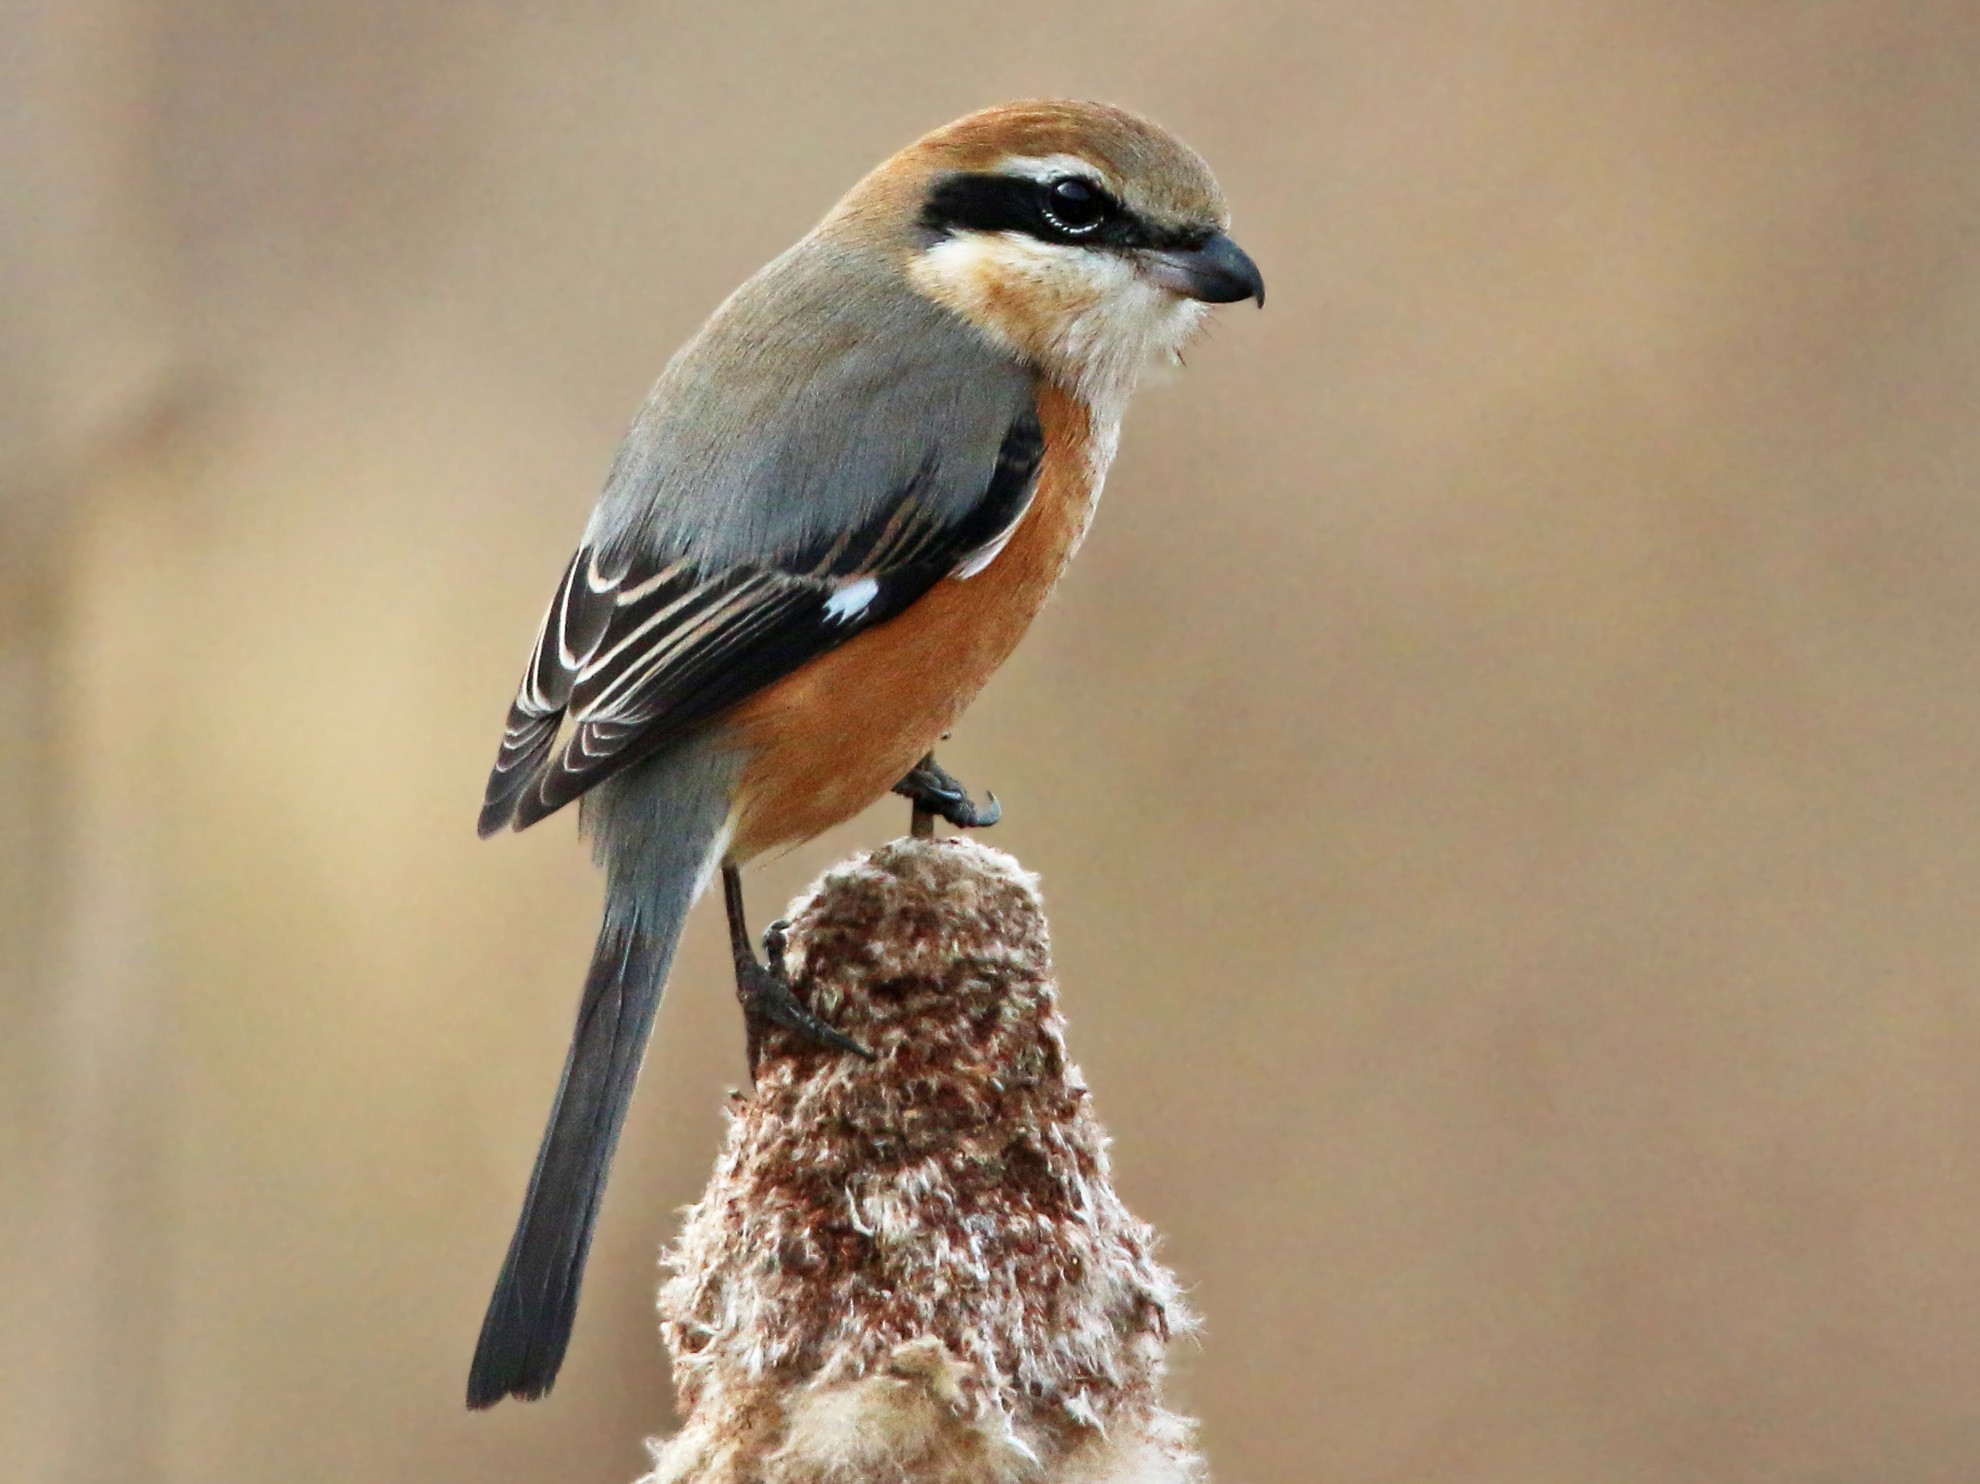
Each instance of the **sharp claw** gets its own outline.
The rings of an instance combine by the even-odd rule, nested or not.
[[[784,965],[790,925],[788,920],[779,919],[769,924],[762,937],[762,944],[769,963],[770,972],[780,978],[784,977]]]
[[[858,1056],[870,1062],[876,1060],[875,1053],[856,1040],[821,1021],[807,1010],[792,996],[789,1000],[765,1007],[766,1017],[783,1029],[819,1046]]]
[[[870,1049],[819,1019],[797,997],[782,969],[783,935],[778,924],[766,936],[766,947],[774,936],[776,945],[771,948],[772,962],[768,968],[752,962],[738,964],[738,994],[751,1027],[752,1071],[755,1059],[754,1047],[760,1039],[758,1028],[765,1023],[772,1024],[816,1045],[859,1056],[870,1061],[877,1059]]]
[[[860,1042],[821,1023],[814,1023],[815,1030],[807,1033],[842,1052],[856,1056],[870,1063],[877,1061],[877,1054]]]
[[[895,787],[893,791],[909,798],[915,805],[914,831],[918,837],[932,834],[932,817],[939,817],[958,828],[983,828],[995,824],[1001,817],[1001,806],[993,794],[987,795],[988,803],[980,807],[973,803],[964,787],[937,764],[931,754],[918,763]]]

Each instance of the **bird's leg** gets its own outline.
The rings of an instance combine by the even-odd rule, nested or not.
[[[819,1046],[874,1059],[872,1051],[820,1020],[796,996],[783,963],[787,922],[774,922],[763,937],[770,964],[759,963],[751,942],[742,897],[740,869],[726,862],[722,869],[729,933],[737,984],[737,994],[745,1015],[748,1057],[752,1080],[756,1073],[764,1027],[776,1025]]]
[[[985,805],[979,806],[972,801],[963,785],[939,765],[932,752],[927,754],[893,788],[893,792],[907,797],[913,804],[911,831],[915,838],[932,838],[935,818],[939,816],[958,828],[983,828],[996,824],[1001,817],[1001,806],[992,794]]]

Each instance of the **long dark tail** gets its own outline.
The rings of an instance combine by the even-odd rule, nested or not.
[[[556,1378],[571,1336],[587,1254],[609,1170],[682,925],[705,869],[727,802],[720,773],[690,765],[640,777],[637,771],[596,800],[591,819],[608,873],[606,913],[584,988],[567,1061],[517,1225],[483,1323],[468,1382],[467,1405],[483,1409],[511,1395],[530,1400],[546,1394]]]
[[[468,1383],[468,1406],[485,1408],[511,1395],[533,1400],[549,1390],[563,1361],[574,1321],[583,1271],[604,1186],[660,997],[672,945],[608,918],[601,932],[587,981],[567,1062],[517,1226],[483,1324]]]

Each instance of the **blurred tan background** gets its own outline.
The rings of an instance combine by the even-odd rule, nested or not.
[[[560,1065],[599,890],[569,821],[482,846],[471,823],[528,638],[622,430],[664,358],[719,298],[889,150],[965,109],[1019,94],[1099,95],[1165,120],[1217,165],[1272,292],[1268,311],[1227,313],[1184,374],[1140,397],[1095,531],[1066,589],[945,757],[1009,809],[993,839],[1045,875],[1072,1024],[1132,1204],[1158,1224],[1209,1322],[1180,1382],[1223,1481],[1972,1481],[1980,1466],[1980,9],[1924,0],[1533,0],[1524,4],[761,5],[19,0],[0,20],[0,1476],[21,1481],[632,1480],[669,1403],[651,1312],[655,1252],[707,1172],[742,1049],[714,912],[694,923],[617,1167],[570,1363],[547,1404],[463,1412],[464,1370]],[[893,805],[755,877],[759,919],[831,859],[903,828]]]

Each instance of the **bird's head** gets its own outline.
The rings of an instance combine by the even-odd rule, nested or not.
[[[1172,357],[1198,328],[1208,305],[1264,298],[1263,281],[1254,263],[1226,234],[1229,216],[1221,190],[1204,160],[1170,133],[1124,110],[1092,102],[1018,102],[975,113],[932,132],[876,169],[827,218],[823,231],[887,250],[916,291],[950,309],[1100,411],[1115,412],[1149,361]]]

